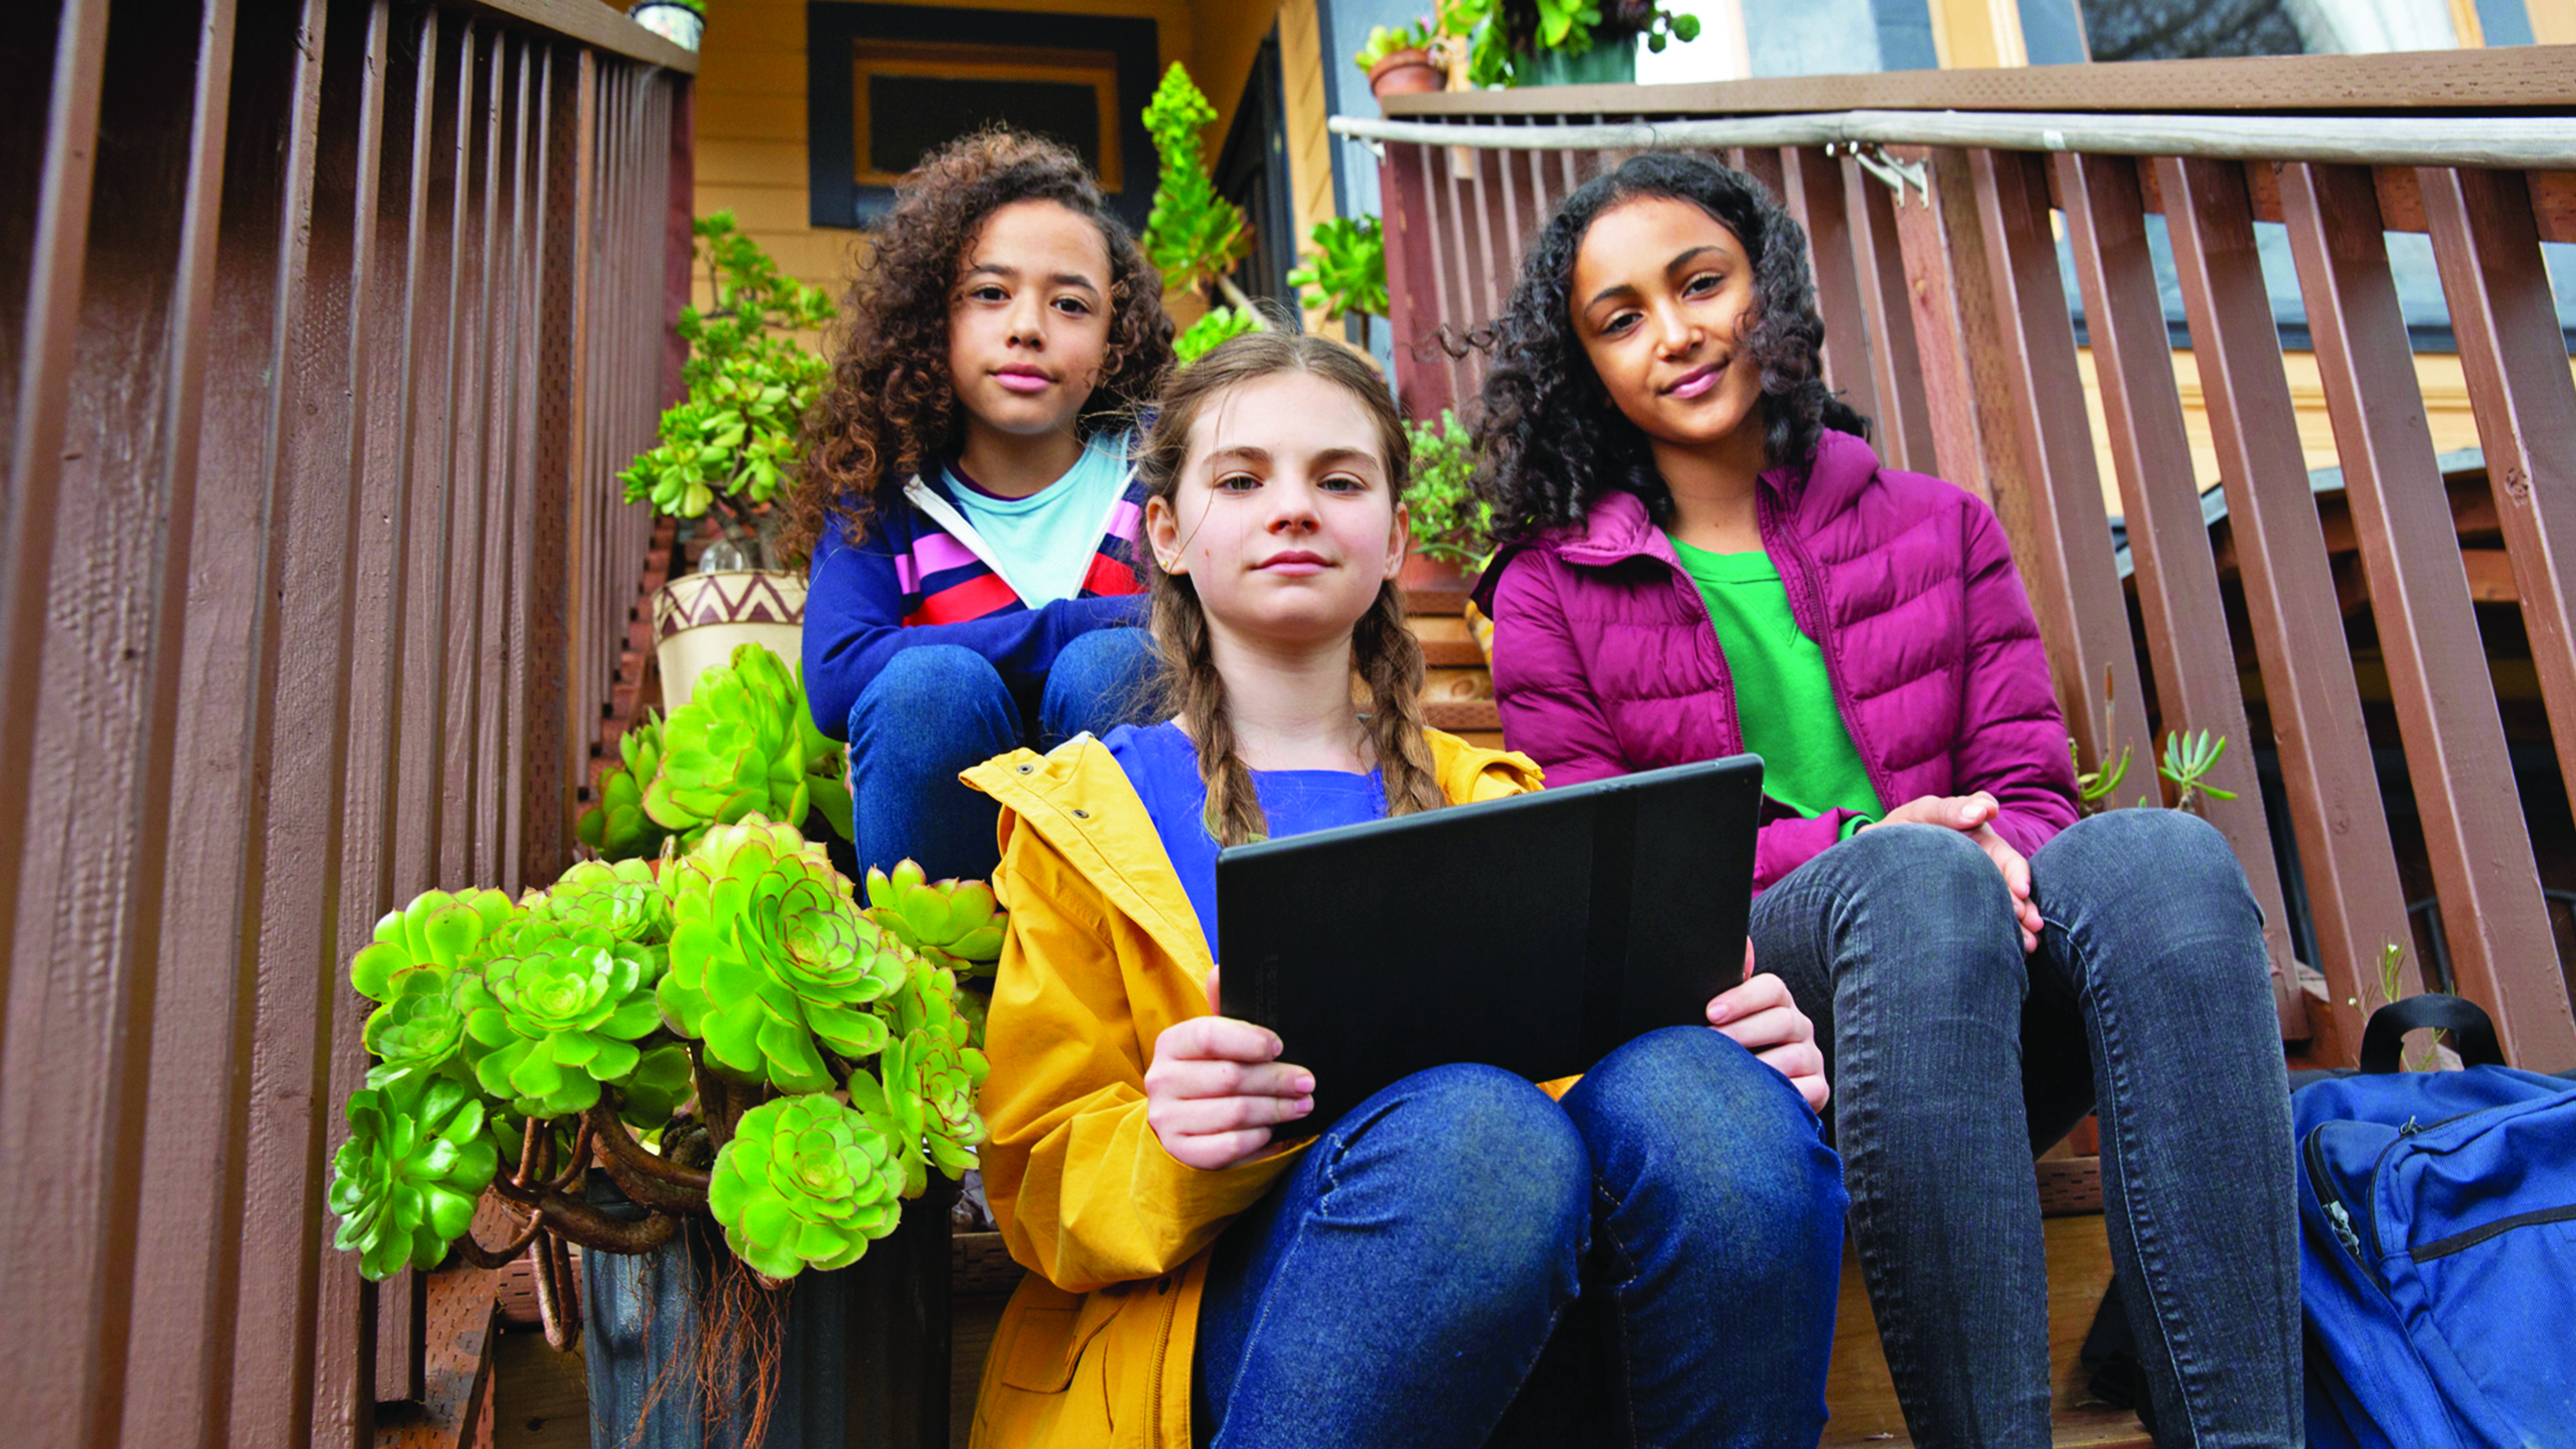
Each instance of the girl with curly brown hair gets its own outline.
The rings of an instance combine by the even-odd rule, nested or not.
[[[1131,418],[1151,397],[1172,358],[1159,281],[1073,151],[1053,142],[997,128],[948,144],[906,177],[852,288],[830,388],[805,424],[806,458],[787,539],[813,559],[802,646],[807,687],[818,729],[850,743],[859,861],[864,868],[915,858],[934,876],[986,876],[994,865],[993,808],[957,782],[961,769],[1017,747],[1106,730],[1124,716],[1152,667],[1133,552],[1143,499],[1130,462]]]

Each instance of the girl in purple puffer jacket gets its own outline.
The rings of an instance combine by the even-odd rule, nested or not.
[[[2048,1445],[2051,1421],[2045,1255],[2031,1158],[2098,1111],[2109,1237],[2151,1394],[2139,1408],[2162,1444],[2293,1445],[2300,1426],[2298,1268],[2285,1076],[2256,905],[2222,837],[2184,812],[2121,809],[2078,822],[2065,732],[2030,606],[1992,510],[1945,481],[1879,466],[1860,418],[1826,391],[1803,233],[1756,182],[1704,158],[1649,153],[1575,191],[1533,244],[1504,318],[1483,400],[1484,489],[1503,544],[1478,593],[1494,624],[1494,679],[1506,740],[1562,783],[1752,751],[1767,763],[1751,932],[1762,968],[1784,977],[1825,1043],[1861,1261],[1896,1386],[1917,1445]]]

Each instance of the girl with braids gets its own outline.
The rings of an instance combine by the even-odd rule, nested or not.
[[[1382,380],[1334,344],[1275,332],[1233,339],[1174,377],[1143,457],[1154,632],[1170,718],[983,764],[967,776],[1002,804],[1003,859],[995,885],[1012,913],[988,1023],[982,1171],[1006,1244],[1030,1270],[995,1336],[977,1408],[977,1445],[1562,1445],[1601,1428],[1625,1443],[1768,1446],[1817,1441],[1839,1259],[1842,1187],[1812,1110],[1827,1096],[1808,1028],[1775,977],[1756,977],[1711,1002],[1707,1024],[1676,1025],[1634,1040],[1579,1080],[1541,1087],[1486,1067],[1449,1066],[1407,1077],[1301,1145],[1273,1144],[1272,1129],[1307,1114],[1315,1084],[1266,1029],[1217,1015],[1213,859],[1219,846],[1514,794],[1538,784],[1529,762],[1423,728],[1416,700],[1424,669],[1394,582],[1407,550],[1408,443]],[[1425,962],[1473,991],[1473,962]]]
[[[1536,240],[1504,318],[1484,398],[1482,487],[1504,527],[1479,597],[1494,622],[1495,683],[1505,737],[1563,783],[1750,751],[1767,762],[1750,935],[1822,1030],[1862,1265],[1898,1393],[1917,1444],[2046,1446],[2051,1440],[2048,1321],[2040,1206],[2029,1159],[2098,1109],[2111,1246],[2152,1395],[2142,1407],[2162,1444],[2291,1445],[2300,1431],[2298,1274],[2285,1077],[2256,906],[2224,839],[2191,814],[2138,808],[2077,820],[2069,752],[2034,619],[1995,515],[1961,488],[1878,464],[1860,419],[1826,392],[1802,232],[1758,184],[1709,160],[1647,154],[1577,190]]]
[[[895,210],[872,231],[827,392],[805,423],[806,452],[786,545],[813,560],[803,633],[805,680],[818,729],[849,742],[859,866],[884,868],[910,856],[935,876],[984,877],[994,863],[991,808],[957,783],[959,770],[1024,742],[1047,744],[1117,722],[1151,668],[1132,547],[1141,513],[1126,419],[1150,398],[1172,358],[1159,281],[1075,154],[1053,141],[992,129],[934,152],[898,185]]]

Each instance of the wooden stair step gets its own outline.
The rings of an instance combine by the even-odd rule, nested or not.
[[[1451,732],[1474,731],[1495,731],[1500,729],[1498,708],[1491,699],[1474,700],[1438,700],[1426,702],[1423,707],[1424,721],[1428,727]]]

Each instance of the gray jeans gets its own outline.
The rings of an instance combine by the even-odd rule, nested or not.
[[[2288,1091],[2257,907],[2224,839],[2197,816],[2137,808],[2087,818],[2049,842],[2031,862],[2044,927],[2037,952],[2023,954],[2000,872],[1963,834],[1930,825],[1881,826],[1828,849],[1760,896],[1751,915],[1758,969],[1779,973],[1817,1027],[1833,1083],[1832,1113],[1862,1266],[1896,1389],[1918,1446],[2047,1446],[2051,1439],[2045,1254],[2032,1158],[2098,1107],[2108,1236],[2153,1396],[2160,1444],[2287,1447],[2301,1441],[2299,1265]]]

